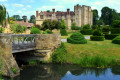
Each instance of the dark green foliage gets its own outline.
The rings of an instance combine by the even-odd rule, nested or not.
[[[93,30],[98,29],[98,25],[92,25],[92,28]]]
[[[48,34],[52,34],[53,32],[51,30],[47,29],[46,31]]]
[[[102,26],[102,30],[103,34],[108,34],[110,30],[111,29],[107,26]]]
[[[76,23],[72,23],[71,29],[74,30],[80,30],[80,27],[76,26]]]
[[[31,26],[34,28],[38,28],[40,31],[41,27],[42,26],[35,24],[37,25]]]
[[[42,25],[41,29],[45,31],[45,30],[49,29],[50,30],[56,29],[60,29],[61,25],[61,23],[55,20],[51,21],[49,20],[45,20]]]
[[[93,36],[103,36],[103,33],[99,30],[94,30],[93,32]]]
[[[115,37],[112,41],[112,43],[119,44],[120,44],[120,36]]]
[[[93,25],[96,25],[99,17],[98,14],[98,10],[94,9],[96,10],[92,10],[93,14]]]
[[[30,34],[40,34],[41,33],[39,29],[37,28],[32,28]]]
[[[91,29],[89,24],[87,24],[83,26],[83,29],[87,30],[85,29]]]
[[[111,26],[114,28],[120,28],[120,20],[117,20],[113,21]]]
[[[104,36],[90,36],[90,40],[95,41],[104,41]]]
[[[106,34],[105,37],[105,39],[111,40],[120,35],[116,34]]]
[[[120,28],[112,28],[110,29],[111,33],[112,34],[120,34]]]
[[[91,29],[87,29],[87,30],[84,29],[80,31],[83,35],[91,35],[92,34],[92,30]]]
[[[52,62],[55,63],[66,63],[65,54],[67,54],[67,50],[65,48],[64,43],[61,43],[61,47],[57,49],[56,50],[52,55]]]
[[[101,17],[100,20],[104,20],[103,21],[105,25],[111,25],[111,23],[115,20],[119,20],[120,18],[119,14],[116,12],[117,11],[108,7],[103,7],[101,11],[102,15],[101,13]]]
[[[67,36],[68,34],[66,30],[67,29],[60,29],[61,36]]]
[[[35,15],[31,15],[33,16],[30,16],[30,23],[36,24],[36,22]]]
[[[16,21],[20,21],[20,15],[13,15],[13,19],[11,20]]]
[[[86,44],[87,42],[87,41],[81,33],[74,33],[69,37],[71,38],[67,38],[67,42],[69,43],[76,44]]]

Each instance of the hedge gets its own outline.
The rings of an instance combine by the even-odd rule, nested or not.
[[[83,35],[92,35],[92,30],[90,29],[84,29],[80,31]]]
[[[104,36],[90,36],[90,40],[95,41],[104,41]]]
[[[60,29],[61,36],[67,36],[68,34],[66,30],[67,29]]]
[[[119,44],[120,44],[120,36],[115,37],[112,41],[112,43]]]
[[[120,34],[120,28],[114,28],[110,29],[111,33],[112,34]]]
[[[74,33],[69,37],[71,38],[67,38],[67,42],[69,43],[76,44],[86,44],[87,42],[87,41],[81,33]]]
[[[111,40],[120,35],[116,34],[106,34],[105,37],[105,39]]]

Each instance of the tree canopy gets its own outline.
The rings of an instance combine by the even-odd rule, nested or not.
[[[96,9],[91,11],[93,12],[93,25],[96,25],[99,18],[98,14],[98,10]]]
[[[0,5],[0,26],[1,24],[3,28],[4,27],[8,24],[6,23],[10,23],[9,15],[4,5]]]

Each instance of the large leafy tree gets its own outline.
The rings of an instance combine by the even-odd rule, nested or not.
[[[96,25],[99,17],[98,14],[98,10],[94,9],[96,10],[92,10],[93,14],[93,25]]]
[[[32,15],[30,18],[30,23],[32,23],[36,24],[35,15]]]
[[[13,15],[13,17],[16,21],[20,21],[21,19],[20,20],[20,15]]]
[[[8,24],[6,23],[10,23],[9,15],[4,5],[0,5],[0,26],[1,24],[3,28],[4,27]]]
[[[110,25],[111,25],[111,23],[115,20],[119,20],[120,18],[119,14],[113,9],[112,9],[108,7],[103,7],[101,11],[102,15],[101,13],[101,18],[100,19],[105,23],[103,24]]]

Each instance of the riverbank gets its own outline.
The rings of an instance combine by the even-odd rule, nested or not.
[[[111,40],[99,41],[100,42],[96,41],[91,41],[89,39],[87,44],[76,44],[64,43],[64,47],[57,49],[56,53],[55,51],[56,56],[53,58],[57,57],[56,58],[57,61],[55,62],[63,63],[78,64],[82,66],[83,67],[95,67],[102,68],[107,67],[116,66],[120,65],[120,54],[119,49],[120,51],[120,45],[115,44],[111,43]],[[66,53],[65,51],[66,49]]]

